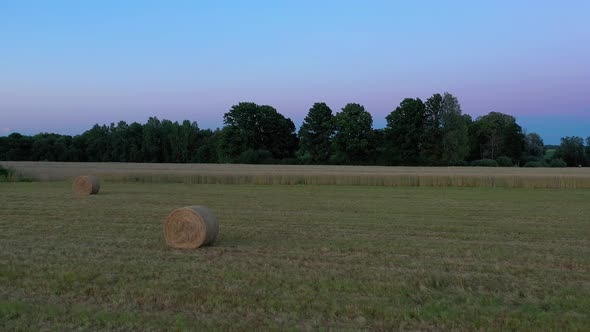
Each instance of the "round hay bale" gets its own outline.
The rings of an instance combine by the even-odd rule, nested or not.
[[[187,249],[193,249],[213,243],[217,236],[219,231],[219,226],[217,220],[207,207],[203,206],[190,206],[177,209],[168,215],[164,223],[164,235],[167,245],[174,248]]]
[[[76,194],[81,195],[91,195],[99,193],[100,186],[98,178],[95,176],[89,175],[87,176],[79,176],[75,178],[73,185],[73,190]]]

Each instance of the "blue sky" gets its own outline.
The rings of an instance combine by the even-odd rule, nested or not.
[[[547,143],[558,143],[560,137],[568,135],[590,136],[590,1],[224,1],[6,1],[0,1],[0,132],[5,134],[15,131],[30,134],[42,131],[77,134],[94,124],[116,122],[120,120],[144,122],[149,116],[179,120],[187,118],[196,121],[204,128],[221,127],[223,113],[240,100],[272,105],[299,125],[313,102],[326,101],[336,113],[348,102],[361,102],[374,117],[375,127],[384,127],[386,116],[406,97],[427,98],[435,92],[451,92],[459,98],[465,112],[475,117],[494,111],[513,114],[527,131],[540,133]]]

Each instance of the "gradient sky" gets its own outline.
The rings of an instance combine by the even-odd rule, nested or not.
[[[548,144],[558,143],[560,137],[568,135],[590,136],[590,1],[212,1],[125,1],[1,0],[0,5],[0,134],[51,132],[79,134],[96,123],[109,123],[121,120],[145,122],[150,115],[175,120],[189,119],[197,121],[202,128],[222,127],[222,115],[235,103],[246,101],[272,105],[299,126],[313,102],[324,101],[336,112],[349,102],[360,102],[372,113],[376,128],[385,126],[384,117],[394,109],[404,97],[427,98],[435,92],[450,92],[458,97],[464,111],[474,117],[495,111],[512,114],[528,132],[539,132]]]

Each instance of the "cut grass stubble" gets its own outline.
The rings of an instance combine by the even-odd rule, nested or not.
[[[66,182],[1,184],[0,189],[0,263],[0,328],[5,330],[22,329],[236,329],[379,329],[383,330],[414,329],[471,330],[477,329],[584,330],[590,325],[590,259],[589,190],[548,190],[481,188],[397,188],[354,186],[258,186],[107,183],[99,195],[75,197]],[[161,221],[169,210],[198,203],[211,207],[223,225],[223,231],[213,246],[188,251],[168,249],[162,237]]]

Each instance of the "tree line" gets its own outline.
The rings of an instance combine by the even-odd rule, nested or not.
[[[548,149],[539,134],[525,133],[512,116],[494,111],[475,119],[463,113],[456,97],[448,93],[436,94],[424,101],[419,98],[405,98],[386,118],[386,128],[374,130],[372,116],[361,104],[349,103],[337,114],[325,103],[316,103],[311,107],[298,131],[291,119],[285,117],[271,106],[245,102],[233,106],[223,117],[224,126],[215,130],[199,128],[196,122],[185,120],[181,123],[150,117],[145,124],[120,122],[107,125],[95,125],[83,134],[74,136],[46,133],[29,136],[14,133],[6,137],[0,137],[0,160],[31,161],[122,162],[199,163],[252,163],[383,165],[427,165],[440,166],[455,165],[557,167],[590,165],[590,138],[564,137],[556,149]]]

